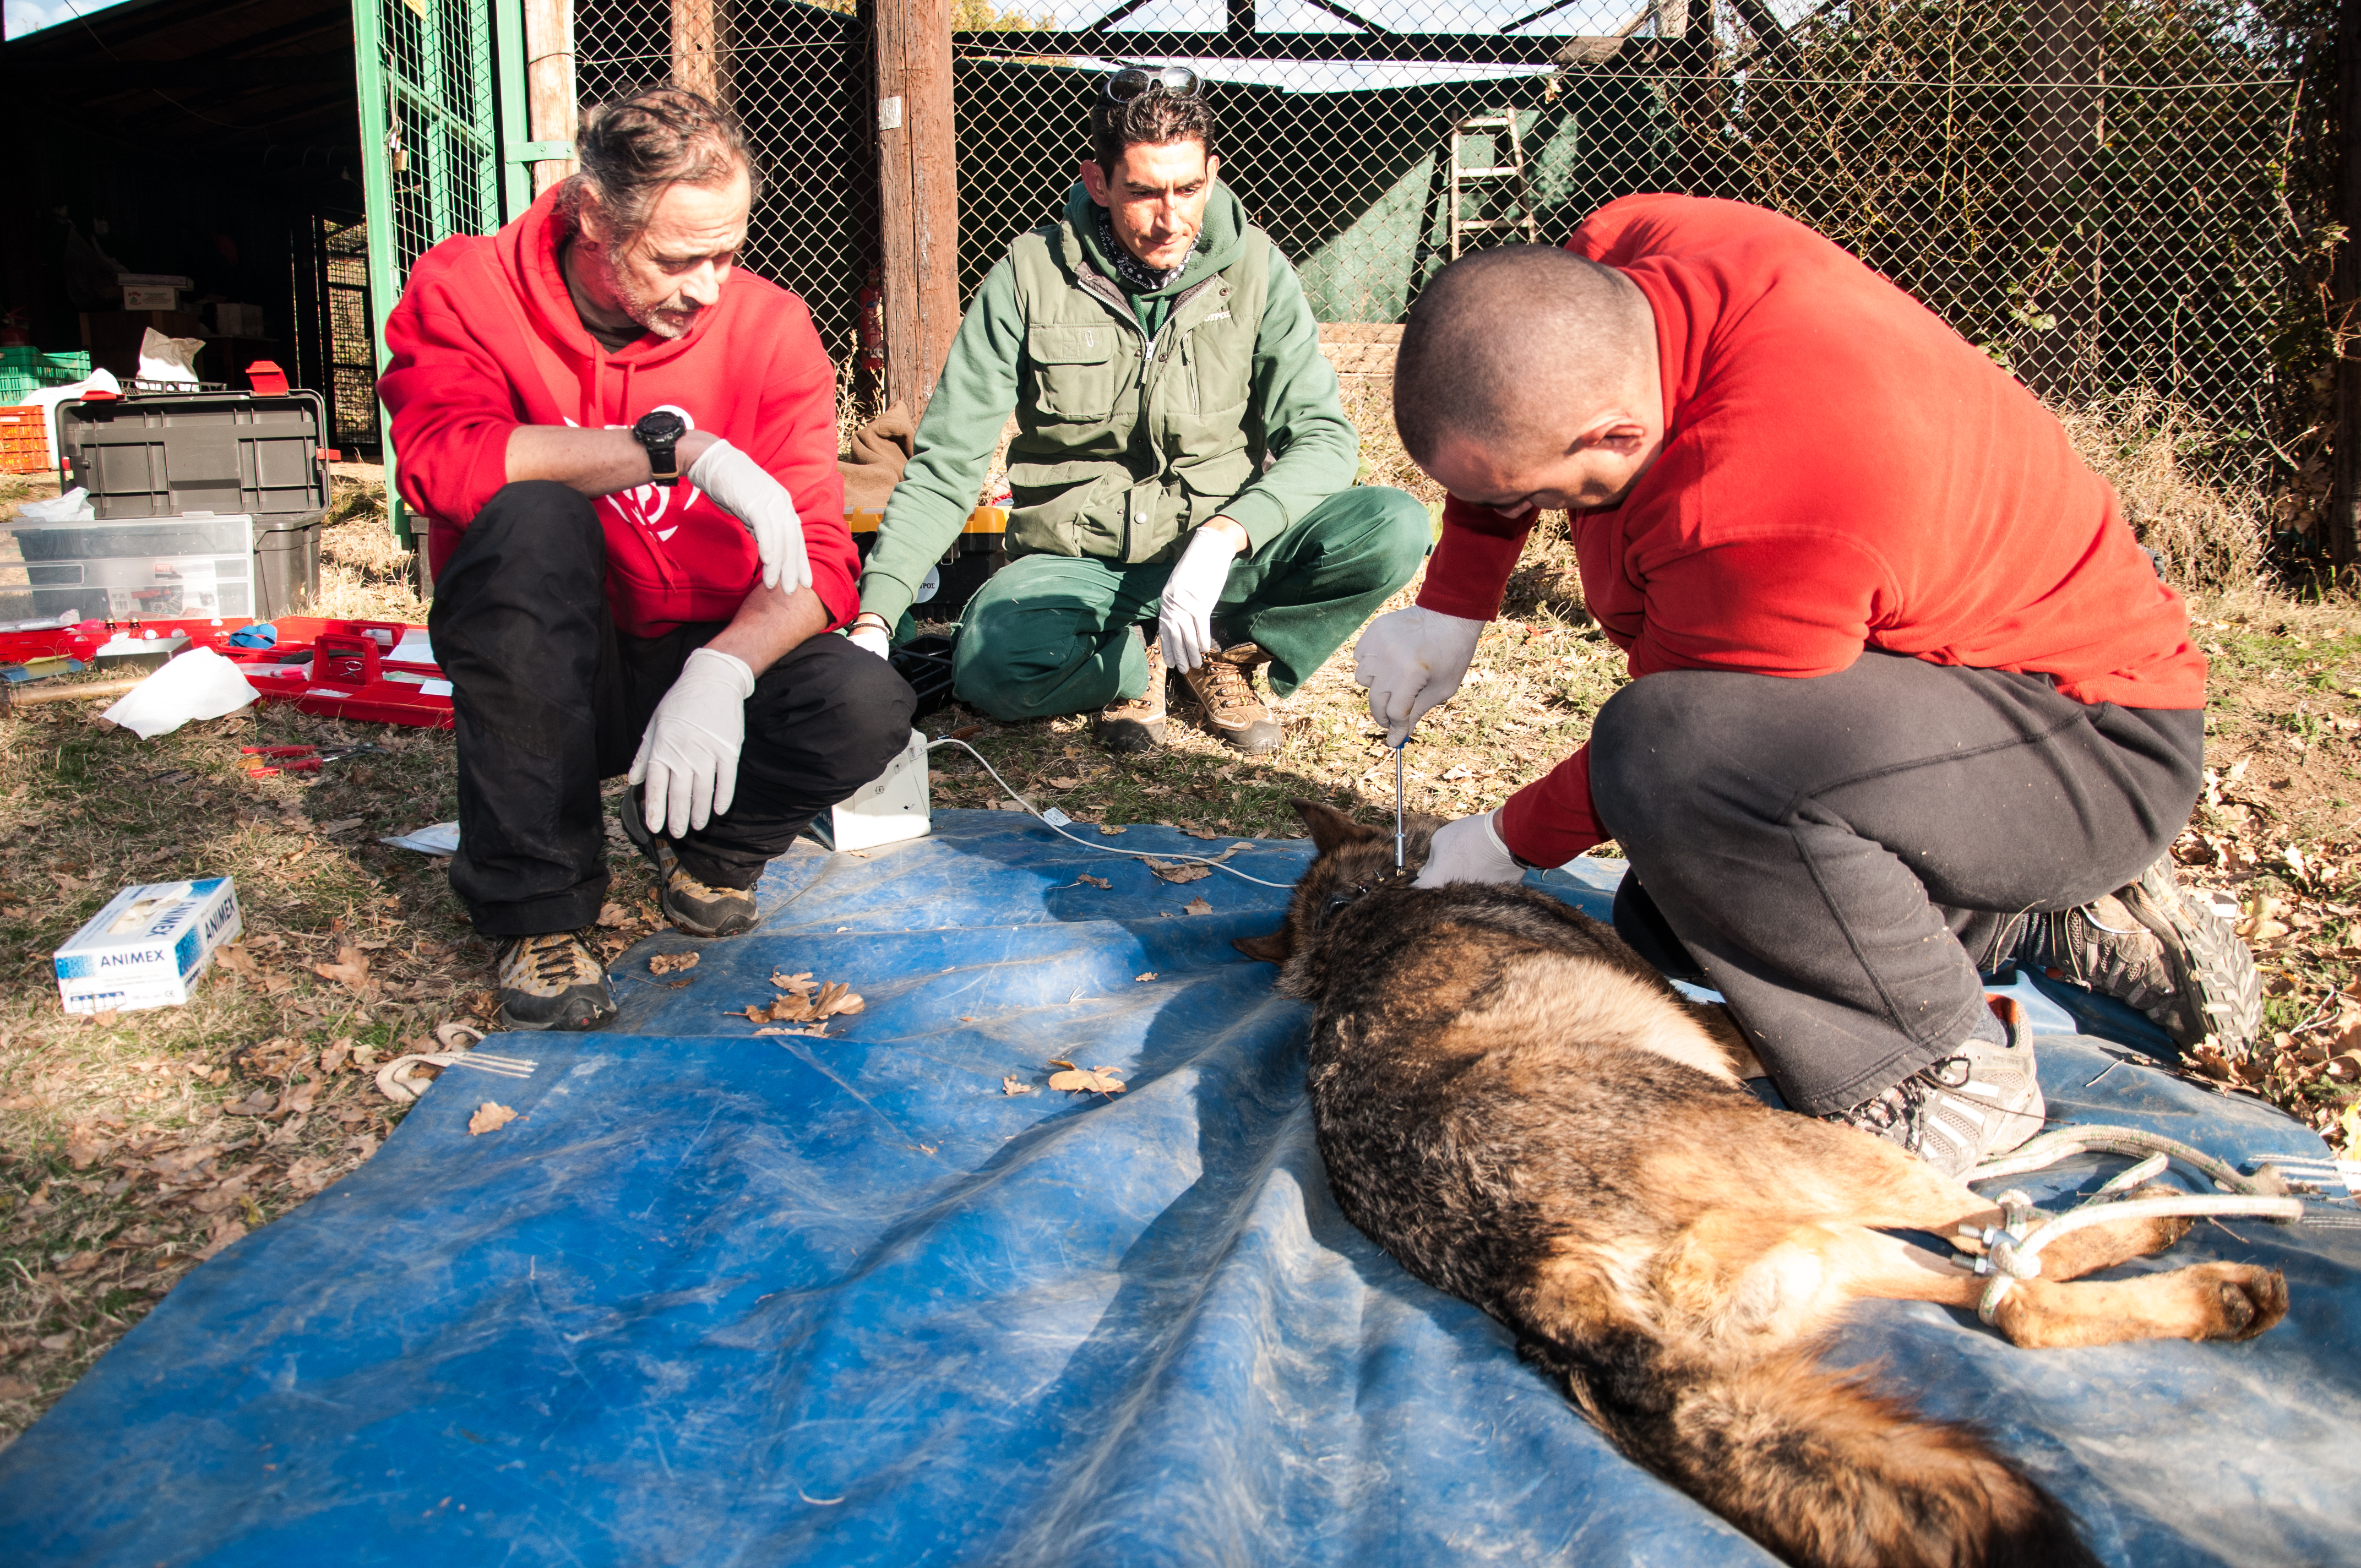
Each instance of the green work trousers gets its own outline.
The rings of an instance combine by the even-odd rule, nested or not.
[[[954,658],[954,690],[961,700],[999,719],[1011,720],[1087,712],[1145,694],[1148,676],[1140,626],[1152,641],[1170,563],[1130,565],[1090,557],[1031,554],[1013,560],[982,587],[963,615]],[[1271,656],[1266,677],[1274,696],[1289,696],[1417,570],[1432,541],[1431,516],[1414,497],[1389,487],[1359,486],[1332,495],[1261,548],[1235,561],[1212,620],[1224,647],[1251,641]]]

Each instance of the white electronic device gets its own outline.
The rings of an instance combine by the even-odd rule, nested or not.
[[[879,776],[866,784],[812,825],[812,835],[827,847],[840,851],[862,850],[925,836],[931,829],[927,738],[914,729],[907,744]]]

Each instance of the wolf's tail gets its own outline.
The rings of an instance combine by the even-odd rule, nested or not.
[[[1657,1343],[1630,1359],[1571,1357],[1556,1346],[1528,1343],[1528,1355],[1563,1378],[1579,1405],[1629,1455],[1687,1492],[1786,1561],[1812,1568],[2097,1568],[2066,1508],[1971,1427],[1931,1420],[1864,1387],[1861,1378],[1829,1374],[1806,1354],[1788,1354],[1752,1363],[1673,1365]]]

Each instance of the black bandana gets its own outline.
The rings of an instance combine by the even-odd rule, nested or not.
[[[1194,255],[1196,240],[1191,239],[1190,251],[1171,269],[1160,271],[1148,267],[1120,244],[1113,231],[1108,210],[1103,206],[1095,207],[1098,245],[1104,256],[1114,265],[1121,283],[1132,293],[1155,292],[1177,280]]]

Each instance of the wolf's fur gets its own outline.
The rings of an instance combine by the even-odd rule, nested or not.
[[[1617,1445],[1794,1563],[1868,1568],[2091,1563],[2067,1510],[1972,1428],[1929,1420],[1867,1383],[1817,1365],[1817,1339],[1853,1298],[1886,1297],[1973,1306],[1984,1282],[1949,1261],[1882,1233],[1997,1223],[1989,1203],[1889,1143],[1850,1129],[1768,1109],[1741,1085],[1745,1047],[1718,1012],[1691,1005],[1602,925],[1537,892],[1464,883],[1422,892],[1394,872],[1391,838],[1300,801],[1320,854],[1297,890],[1283,930],[1238,947],[1282,966],[1281,988],[1315,1005],[1309,1083],[1320,1146],[1342,1212],[1415,1275],[1499,1318]],[[2063,1237],[2003,1303],[1998,1327],[2018,1345],[2082,1344],[2153,1337],[2247,1338],[2283,1316],[2286,1287],[2276,1270],[2216,1263],[2109,1285],[2062,1282],[2174,1243],[2188,1221],[2131,1221]],[[1411,865],[1422,864],[1433,823],[1419,824]]]

